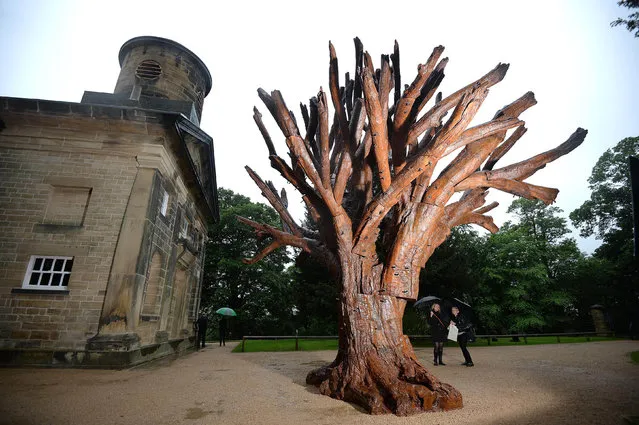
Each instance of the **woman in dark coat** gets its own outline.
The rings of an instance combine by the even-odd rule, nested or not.
[[[460,347],[465,360],[465,361],[462,365],[470,367],[474,366],[472,359],[468,350],[467,345],[472,325],[460,311],[457,307],[452,307],[452,313],[451,324],[455,324],[459,330],[458,337],[458,343]]]
[[[448,327],[441,315],[441,309],[440,304],[434,303],[431,308],[430,315],[428,320],[434,345],[434,351],[433,349],[434,358],[433,362],[435,366],[440,365],[445,365],[442,360],[443,354],[444,342],[446,341],[448,333],[447,327]]]

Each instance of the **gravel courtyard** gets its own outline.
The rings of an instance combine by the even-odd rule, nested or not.
[[[371,416],[361,412],[354,406],[319,395],[315,388],[306,386],[304,380],[308,370],[331,360],[335,353],[330,351],[315,352],[253,353],[231,354],[231,346],[220,348],[215,345],[173,361],[162,361],[128,370],[0,369],[0,424],[22,425],[183,424],[453,424],[625,424],[623,416],[639,416],[639,366],[630,363],[629,352],[639,350],[639,341],[615,341],[574,344],[470,348],[476,365],[473,369],[460,366],[462,356],[458,348],[445,349],[444,360],[448,365],[432,369],[437,376],[457,387],[463,394],[465,407],[457,411],[425,414],[409,417]],[[418,348],[418,355],[428,366],[431,350]]]

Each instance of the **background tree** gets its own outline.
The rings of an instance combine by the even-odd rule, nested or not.
[[[483,251],[486,240],[468,225],[464,225],[453,228],[447,240],[438,247],[429,260],[428,267],[421,270],[420,293],[436,295],[442,297],[454,297],[468,300],[476,286],[478,277],[477,272],[485,266],[485,257]]]
[[[254,256],[264,244],[249,228],[238,223],[235,216],[240,215],[272,225],[279,225],[279,217],[273,209],[263,204],[251,202],[249,198],[226,189],[220,188],[218,192],[220,209],[220,221],[212,226],[210,230],[211,237],[207,246],[205,270],[201,304],[210,317],[215,316],[214,311],[221,307],[229,307],[239,312],[238,316],[229,321],[230,330],[235,337],[247,334],[267,335],[269,334],[294,333],[294,301],[292,277],[286,267],[293,261],[286,250],[280,250],[258,264],[248,266],[242,263],[243,258]]]
[[[574,311],[575,298],[566,283],[576,272],[577,264],[583,257],[573,238],[563,238],[569,231],[560,209],[535,200],[517,199],[508,207],[508,212],[515,215],[515,223],[507,222],[498,233],[490,236],[485,247],[485,265],[477,292],[476,309],[486,331],[504,333],[534,332],[563,330]]]
[[[300,335],[336,335],[338,331],[338,292],[335,283],[326,270],[324,266],[309,256],[296,262],[297,267],[293,268],[294,301],[296,309],[295,323]]]
[[[326,267],[302,250],[296,258],[296,267],[292,271],[294,275],[296,314],[296,325],[301,335],[337,335],[339,294],[337,286]],[[307,208],[303,226],[310,231],[319,231],[312,219],[310,213]]]
[[[588,180],[591,193],[590,199],[586,201],[577,209],[570,213],[570,218],[575,226],[579,228],[581,237],[594,236],[604,242],[596,251],[597,256],[613,259],[621,255],[625,256],[632,255],[633,216],[629,164],[629,157],[639,155],[639,137],[630,137],[622,140],[614,147],[604,152],[595,165]]]
[[[582,237],[594,236],[602,241],[601,246],[595,250],[593,264],[582,264],[584,272],[593,269],[595,264],[601,266],[606,272],[602,277],[606,282],[592,282],[592,275],[584,275],[584,289],[592,294],[587,298],[593,300],[593,304],[602,304],[609,309],[619,332],[626,332],[634,315],[635,324],[638,319],[636,312],[639,308],[638,295],[639,279],[633,257],[633,218],[629,163],[629,157],[639,155],[639,137],[630,137],[622,140],[615,146],[603,153],[595,165],[588,180],[592,196],[577,209],[570,213],[570,219],[579,230]],[[600,284],[606,285],[608,292],[600,293]]]
[[[426,268],[422,269],[420,277],[420,294],[424,296],[429,295],[451,298],[457,298],[474,306],[476,289],[480,282],[480,273],[485,265],[484,246],[486,242],[486,237],[480,235],[468,225],[462,225],[452,229],[448,238],[434,252],[430,258]],[[426,324],[426,316],[424,310],[416,311],[410,305],[406,310],[403,323],[405,334],[427,334],[431,331]]]
[[[487,191],[490,187],[551,204],[559,191],[523,182],[543,166],[578,147],[587,133],[581,128],[557,148],[512,165],[494,169],[496,163],[526,131],[519,115],[537,102],[530,92],[498,111],[490,122],[468,128],[492,86],[503,80],[509,65],[501,64],[476,81],[446,97],[435,93],[443,78],[447,59],[439,60],[444,47],[436,47],[425,64],[419,66],[417,78],[402,91],[399,49],[396,43],[393,56],[382,55],[380,68],[375,70],[371,56],[364,52],[360,39],[355,39],[356,68],[353,80],[347,73],[344,86],[340,86],[338,64],[334,48],[330,43],[329,84],[335,119],[330,127],[327,97],[321,89],[308,108],[302,104],[302,121],[295,118],[278,91],[257,91],[284,135],[292,162],[290,166],[278,155],[257,109],[253,115],[267,145],[272,166],[300,192],[317,225],[317,232],[298,225],[287,210],[285,197],[247,167],[248,172],[283,220],[282,228],[240,217],[240,221],[254,228],[259,236],[269,236],[272,243],[246,263],[255,263],[284,245],[297,246],[327,267],[338,283],[340,305],[338,357],[331,364],[308,373],[307,383],[318,385],[321,393],[360,404],[372,413],[391,412],[402,415],[428,410],[457,408],[462,405],[461,395],[452,386],[442,383],[418,362],[409,340],[403,333],[402,320],[407,301],[418,298],[420,270],[455,226],[474,223],[496,232],[497,228],[487,213],[497,204],[484,205]],[[433,175],[439,161],[452,154],[453,158],[438,176]],[[463,192],[460,200],[450,201],[456,192]],[[394,88],[393,106],[388,99]],[[297,123],[304,124],[304,137]],[[432,106],[421,114],[428,102]],[[518,128],[508,137],[509,129]]]
[[[611,26],[614,27],[620,25],[625,25],[627,30],[631,32],[635,32],[635,37],[639,37],[639,12],[635,11],[629,15],[627,19],[617,18],[615,21],[611,22]],[[639,0],[621,0],[616,3],[620,6],[625,7],[629,9],[639,9]]]

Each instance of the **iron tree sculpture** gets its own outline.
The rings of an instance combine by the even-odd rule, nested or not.
[[[264,182],[251,168],[246,170],[281,217],[282,229],[239,217],[240,221],[254,228],[258,236],[270,238],[270,244],[245,263],[255,263],[279,247],[293,245],[325,265],[334,276],[340,291],[339,349],[335,361],[308,374],[307,383],[319,386],[320,393],[355,403],[374,413],[412,414],[424,411],[455,409],[462,406],[462,395],[450,385],[441,382],[419,363],[408,337],[403,334],[402,319],[407,302],[417,300],[420,272],[435,249],[445,240],[454,226],[473,223],[496,233],[498,228],[486,213],[496,207],[498,203],[485,204],[489,187],[549,204],[555,200],[559,190],[528,184],[524,180],[549,163],[579,146],[588,132],[580,127],[559,147],[500,169],[494,166],[527,131],[519,115],[537,102],[530,91],[497,112],[491,121],[468,128],[492,86],[503,80],[509,65],[501,64],[477,80],[446,97],[436,93],[449,59],[440,59],[444,48],[436,46],[425,64],[419,65],[416,78],[402,90],[399,49],[396,42],[393,55],[382,55],[380,69],[375,69],[370,56],[356,37],[356,71],[352,79],[347,72],[344,86],[340,86],[337,56],[330,42],[329,90],[334,110],[331,125],[327,94],[321,89],[308,106],[302,105],[303,129],[286,105],[279,91],[267,92],[259,88],[258,93],[286,138],[292,165],[278,155],[259,111],[254,107],[254,119],[268,147],[271,166],[299,191],[319,231],[309,230],[297,224],[287,209],[286,191],[278,193],[271,181]],[[444,157],[455,156],[436,178],[433,171]],[[459,199],[450,200],[459,191]],[[394,102],[389,105],[391,90]]]

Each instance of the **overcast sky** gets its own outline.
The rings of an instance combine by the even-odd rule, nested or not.
[[[504,81],[493,87],[477,118],[481,121],[489,120],[496,110],[528,91],[533,91],[539,103],[521,116],[530,130],[501,162],[504,166],[557,146],[579,126],[590,130],[585,143],[572,153],[551,164],[530,179],[532,183],[559,188],[557,204],[567,214],[589,198],[587,179],[598,157],[624,137],[639,136],[639,41],[623,28],[611,28],[609,22],[620,16],[628,16],[628,10],[618,7],[615,0],[531,1],[367,1],[224,1],[100,1],[24,1],[0,0],[0,96],[48,99],[80,102],[84,90],[112,92],[119,72],[118,50],[125,41],[136,36],[151,35],[173,39],[195,52],[210,69],[214,85],[205,102],[201,127],[214,137],[218,185],[252,197],[256,201],[265,202],[242,167],[250,164],[264,179],[272,179],[279,189],[285,182],[269,167],[266,148],[251,116],[255,104],[267,115],[256,94],[257,87],[281,90],[289,107],[298,112],[298,105],[328,85],[328,40],[334,41],[342,74],[354,68],[353,37],[359,36],[377,64],[381,53],[391,53],[394,39],[400,44],[403,83],[412,81],[418,63],[425,61],[435,45],[446,46],[444,55],[450,58],[441,88],[445,96],[486,73],[500,62],[510,63],[510,69]],[[502,205],[492,213],[498,226],[509,218],[505,211],[514,197],[493,191],[492,198]],[[285,156],[285,142],[270,119],[267,123],[281,156]],[[304,214],[300,198],[292,198],[291,209],[298,218]],[[578,240],[582,250],[590,252],[599,244],[596,240]]]

